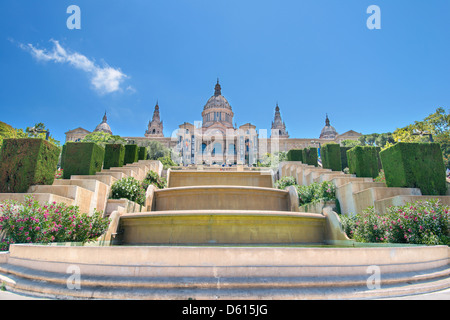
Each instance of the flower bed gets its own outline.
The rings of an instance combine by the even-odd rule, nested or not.
[[[53,202],[41,205],[31,196],[26,198],[25,202],[21,203],[12,200],[8,200],[0,203],[0,230],[3,234],[3,238],[0,242],[0,251],[8,251],[10,244],[33,243],[74,242],[86,243],[95,240],[105,232],[109,225],[109,218],[103,218],[101,213],[96,211],[91,216],[86,213],[80,213],[78,206],[67,206],[66,204]]]
[[[365,210],[362,214],[353,216],[342,216],[341,218],[344,229],[348,236],[359,242],[383,243],[401,243],[414,244],[437,245],[450,245],[449,227],[450,225],[450,207],[444,205],[438,200],[431,200],[427,201],[419,201],[415,203],[410,203],[404,206],[397,206],[389,207],[386,215],[380,215],[371,207]]]

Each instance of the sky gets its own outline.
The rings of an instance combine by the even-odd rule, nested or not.
[[[450,24],[448,20],[450,1],[444,0],[417,1],[347,0],[270,1],[266,0],[113,0],[0,0],[0,120],[18,128],[26,128],[42,121],[58,141],[65,142],[65,132],[80,127],[93,131],[106,111],[113,133],[122,136],[143,137],[158,100],[166,136],[170,136],[182,123],[200,121],[203,107],[214,92],[215,83],[219,77],[223,94],[231,104],[238,126],[249,122],[261,129],[270,129],[277,102],[291,138],[318,138],[328,113],[332,125],[340,133],[352,130],[365,134],[388,132],[425,118],[439,107],[448,109],[450,105]],[[366,11],[371,4],[380,7],[380,29],[369,29],[366,22],[373,14]],[[71,4],[80,7],[80,29],[68,29],[67,22],[73,12],[66,11]]]

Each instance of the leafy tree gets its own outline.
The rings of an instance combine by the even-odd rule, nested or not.
[[[170,156],[170,149],[164,146],[161,142],[157,141],[151,141],[147,143],[143,143],[145,144],[144,146],[148,147],[148,158],[151,160],[158,160],[159,158],[163,158],[167,156],[171,157]]]
[[[3,122],[0,122],[0,150],[1,150],[3,139],[16,138],[17,136],[17,134],[14,128],[11,126]]]
[[[179,165],[175,162],[173,160],[170,155],[167,155],[163,157],[156,159],[158,160],[163,164],[163,168],[166,169],[167,169],[174,166],[178,166]]]
[[[100,132],[93,132],[85,136],[85,138],[81,141],[84,142],[93,142],[103,147],[107,144],[126,144],[126,140],[125,140],[119,136],[99,131]]]
[[[352,147],[356,146],[361,145],[361,142],[358,140],[344,140],[341,142],[341,146],[344,147]]]
[[[393,134],[393,139],[397,142],[428,142],[433,141],[439,143],[443,152],[444,162],[447,168],[450,168],[450,114],[446,112],[444,108],[437,108],[435,113],[431,114],[422,121],[415,121],[415,123],[402,128],[398,128]]]

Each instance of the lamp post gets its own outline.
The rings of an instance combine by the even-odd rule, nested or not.
[[[46,133],[46,141],[48,141],[49,140],[50,132],[49,130],[38,129],[35,127],[33,127],[28,131],[35,134],[42,133]]]
[[[420,135],[421,137],[425,136],[429,136],[429,142],[432,143],[434,142],[434,140],[431,133],[430,132],[414,130],[415,131],[411,134],[414,135]]]

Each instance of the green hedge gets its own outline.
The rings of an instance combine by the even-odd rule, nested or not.
[[[303,149],[302,154],[303,163],[309,165],[313,165],[317,167],[318,167],[318,149],[313,147],[310,147]]]
[[[442,152],[438,143],[402,143],[400,142],[382,151],[380,154],[385,174],[387,187],[402,187],[419,188],[423,195],[445,195],[447,190],[446,183],[446,172],[443,160]]]
[[[333,171],[341,171],[342,169],[341,156],[340,145],[338,144],[329,143],[322,146],[321,152],[322,162],[322,164],[323,168],[330,169]]]
[[[145,147],[139,147],[138,161],[139,160],[147,160],[147,153],[148,155],[147,148]]]
[[[113,167],[122,167],[124,164],[125,150],[125,146],[121,144],[107,144],[105,147],[105,153],[104,164],[103,168],[105,169],[109,169]]]
[[[375,147],[365,146],[356,146],[351,149],[347,151],[347,156],[349,171],[352,174],[356,174],[357,177],[369,177],[376,178],[379,174],[380,169],[379,164],[379,148]]]
[[[303,161],[303,157],[302,156],[303,154],[302,149],[291,149],[293,150],[289,150],[287,154],[287,161]]]
[[[31,185],[51,185],[54,180],[60,153],[60,148],[42,139],[7,139],[3,140],[0,162],[0,193],[26,193]]]
[[[61,156],[61,160],[60,165],[63,170],[64,168],[65,155],[66,145],[63,145],[62,147]]]
[[[138,145],[126,145],[125,148],[125,153],[124,164],[134,163],[138,161],[139,157],[139,149]]]
[[[64,160],[64,170],[63,174],[64,179],[69,179],[73,175],[95,175],[95,173],[101,171],[103,165],[105,154],[104,148],[92,142],[79,142],[75,143],[68,143],[66,144]]]
[[[340,147],[341,159],[342,170],[349,167],[348,166],[347,151],[353,148],[351,147]]]

